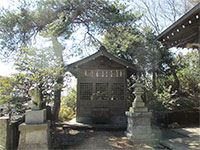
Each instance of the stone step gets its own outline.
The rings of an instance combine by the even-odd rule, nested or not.
[[[135,113],[139,112],[137,113],[142,112],[148,112],[148,108],[146,107],[135,107],[137,108],[130,107],[129,110],[131,112]]]

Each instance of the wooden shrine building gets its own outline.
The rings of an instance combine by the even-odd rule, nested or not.
[[[173,47],[182,48],[193,48],[198,50],[199,58],[200,56],[200,3],[199,3],[195,6],[189,11],[165,30],[157,37],[158,42],[159,41],[165,46],[169,48]],[[199,68],[200,66],[200,57],[199,59]]]
[[[77,122],[92,123],[107,123],[111,124],[113,123],[122,124],[126,124],[125,112],[128,108],[127,107],[127,80],[132,74],[136,74],[140,70],[138,66],[127,62],[107,52],[105,48],[101,47],[99,51],[92,55],[74,63],[67,66],[71,70],[70,72],[77,77],[77,111],[76,118]]]
[[[159,35],[158,34],[157,40],[159,41],[165,46],[169,48],[174,47],[189,48],[196,47],[200,47],[200,3],[199,3],[180,18],[165,30]]]

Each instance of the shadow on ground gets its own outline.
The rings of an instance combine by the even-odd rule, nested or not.
[[[153,147],[149,145],[141,144],[134,144],[124,136],[124,131],[122,130],[102,130],[79,128],[72,128],[74,127],[65,128],[64,129],[62,125],[58,125],[53,133],[52,138],[52,148],[55,149],[62,149],[77,150],[75,149],[84,150],[82,149],[93,150],[119,149],[128,150],[150,150],[154,149],[159,150],[167,150],[169,149],[161,145],[155,146]]]

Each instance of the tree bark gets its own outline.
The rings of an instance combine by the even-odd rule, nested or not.
[[[171,71],[175,81],[174,80],[174,84],[173,89],[178,91],[176,92],[179,93],[180,83],[180,82],[177,75],[175,70],[175,66],[171,64],[170,67]]]
[[[61,99],[61,94],[63,86],[64,78],[64,64],[62,52],[64,49],[64,48],[60,42],[58,41],[57,37],[51,37],[52,42],[54,51],[56,56],[57,56],[57,59],[59,59],[60,64],[62,68],[62,69],[59,73],[58,78],[57,78],[55,87],[54,92],[54,100],[53,113],[53,117],[54,121],[57,121],[59,119],[59,115]]]
[[[59,117],[60,106],[61,100],[61,96],[63,81],[63,75],[61,74],[57,80],[58,89],[57,87],[54,92],[55,92],[54,95],[54,100],[53,113],[53,117],[54,121],[58,121]]]
[[[155,92],[157,88],[156,85],[156,74],[154,68],[153,70],[153,78],[152,76],[153,80],[152,82],[153,88],[154,93]]]
[[[198,47],[197,51],[198,49],[199,60],[198,64],[200,69],[200,47]]]

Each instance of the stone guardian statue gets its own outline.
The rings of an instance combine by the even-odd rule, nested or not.
[[[33,86],[35,87],[31,87],[28,93],[31,97],[31,109],[34,110],[40,110],[41,109],[41,105],[42,103],[40,90],[38,86]]]

